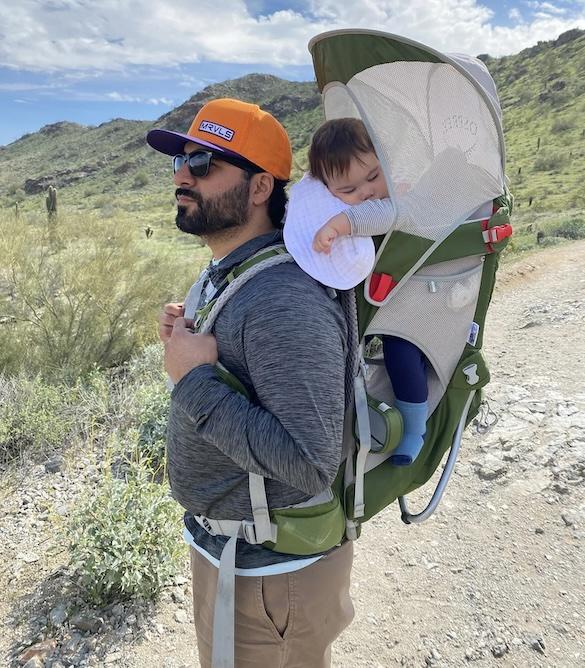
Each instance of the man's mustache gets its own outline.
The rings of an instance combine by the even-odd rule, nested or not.
[[[188,197],[196,201],[200,201],[201,197],[199,193],[193,190],[182,188],[177,188],[175,192],[175,197],[183,196]]]

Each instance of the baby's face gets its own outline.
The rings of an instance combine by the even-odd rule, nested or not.
[[[374,153],[361,153],[358,158],[351,158],[347,173],[337,174],[328,178],[327,186],[330,192],[348,205],[354,205],[369,199],[381,199],[389,197],[387,187],[378,158]]]

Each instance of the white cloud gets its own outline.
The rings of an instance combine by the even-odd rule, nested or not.
[[[248,10],[244,0],[196,0],[173,0],[172,4],[163,0],[79,0],[0,0],[0,66],[41,71],[123,71],[128,65],[171,66],[208,60],[231,63],[265,63],[279,66],[309,64],[310,60],[306,47],[309,38],[326,30],[351,27],[369,27],[405,35],[442,50],[499,55],[516,52],[541,40],[552,39],[567,29],[585,26],[585,7],[570,14],[568,10],[550,2],[531,2],[535,11],[531,18],[511,27],[498,26],[493,21],[493,13],[478,0],[351,0],[312,0],[309,16],[288,8],[256,18]]]
[[[515,22],[519,22],[522,20],[522,16],[520,12],[517,8],[513,8],[508,12],[508,16],[511,20]]]

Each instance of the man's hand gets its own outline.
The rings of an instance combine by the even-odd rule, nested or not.
[[[165,344],[165,368],[173,383],[176,384],[193,368],[206,364],[215,364],[218,360],[217,344],[215,337],[209,334],[194,334],[190,328],[193,322],[176,316],[171,334]]]
[[[167,303],[165,306],[159,318],[159,337],[164,344],[170,339],[176,319],[184,315],[184,308],[182,303]]]

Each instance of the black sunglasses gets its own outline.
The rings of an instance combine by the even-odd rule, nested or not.
[[[173,173],[178,172],[187,163],[190,174],[195,177],[200,178],[204,177],[208,175],[212,159],[226,162],[246,171],[253,173],[260,173],[264,170],[244,158],[239,157],[226,154],[218,154],[205,150],[197,150],[187,154],[179,154],[172,157]]]

